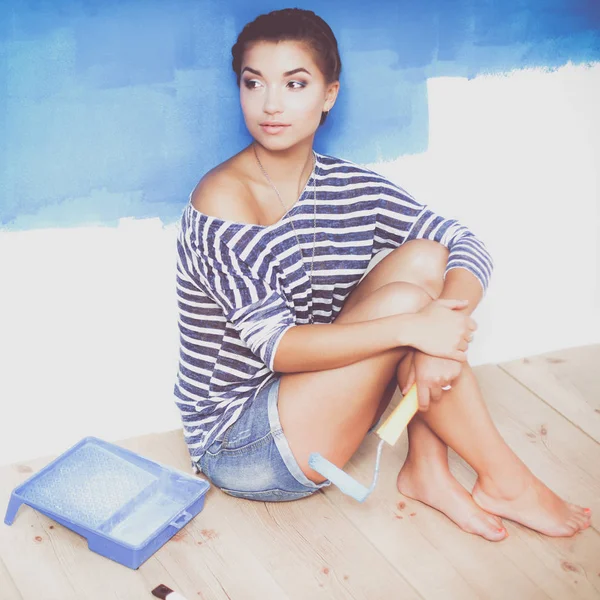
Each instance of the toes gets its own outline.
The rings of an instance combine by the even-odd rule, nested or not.
[[[569,527],[574,527],[578,531],[582,528],[583,524],[580,519],[576,516],[574,516],[569,519],[568,519],[567,523]]]
[[[573,535],[579,531],[580,527],[576,520],[572,518],[569,518],[565,524],[565,534],[563,535],[569,536]]]
[[[569,520],[576,523],[579,529],[586,528],[590,523],[591,515],[588,508],[587,511],[583,508],[570,505],[574,507],[569,517]]]
[[[499,541],[503,540],[508,537],[508,531],[504,528],[496,528],[489,531],[486,535],[482,535],[491,541]]]
[[[502,521],[499,517],[490,514],[485,517],[490,526],[495,529],[504,530],[504,525]]]
[[[474,531],[473,533],[477,534],[489,541],[500,541],[506,538],[509,535],[505,529],[495,528],[486,528]]]
[[[590,524],[590,518],[585,515],[578,515],[575,520],[576,520],[581,530],[582,529],[587,528]]]
[[[477,519],[473,524],[473,532],[481,536],[490,541],[500,541],[507,537],[508,533],[503,525],[501,520],[491,515],[487,515],[482,519]]]
[[[567,522],[571,527],[576,526],[578,530],[582,530],[587,528],[590,524],[591,516],[591,512],[589,508],[585,508],[575,505],[569,503],[567,505],[570,511],[569,518]]]
[[[588,508],[586,508],[576,505],[568,503],[567,505],[570,511],[575,514],[587,517],[588,519],[591,515],[591,510]]]
[[[590,521],[590,517],[588,515],[584,513],[584,514],[578,516],[578,518],[582,523],[586,523]]]

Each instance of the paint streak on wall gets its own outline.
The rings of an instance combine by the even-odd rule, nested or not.
[[[238,0],[223,3],[206,0],[147,1],[7,0],[0,9],[0,227],[11,230],[90,224],[115,225],[120,217],[160,217],[166,224],[177,219],[190,191],[204,172],[241,149],[249,141],[238,104],[238,91],[230,65],[230,48],[243,25],[260,13],[285,6],[279,2],[248,3]],[[557,67],[571,61],[577,63],[600,60],[600,3],[582,0],[539,0],[525,4],[516,0],[492,3],[481,0],[442,2],[379,1],[365,14],[364,1],[338,0],[326,3],[300,2],[301,7],[313,9],[330,23],[339,40],[343,60],[342,91],[338,104],[317,138],[317,149],[362,163],[374,163],[424,151],[428,143],[427,78],[445,75],[472,78],[481,73],[507,72],[524,67]]]

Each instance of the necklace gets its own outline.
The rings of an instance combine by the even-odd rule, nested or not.
[[[313,272],[316,240],[316,174],[313,174],[313,240],[311,260],[310,283],[311,295],[312,293]],[[269,177],[260,160],[257,153],[255,144],[253,144],[253,149],[258,165],[266,179],[274,190],[282,206],[287,214],[287,209],[277,188]],[[302,258],[304,259],[304,256],[293,220],[290,220]],[[313,156],[314,160],[313,167],[313,173],[316,168],[316,156],[313,150]],[[313,324],[314,320],[312,314],[309,314],[309,324]]]

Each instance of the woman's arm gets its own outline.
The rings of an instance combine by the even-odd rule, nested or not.
[[[279,342],[274,359],[274,370],[280,372],[318,371],[332,369],[348,365],[397,347],[410,345],[409,320],[413,315],[396,315],[362,322],[331,324],[300,325],[288,329]]]
[[[394,249],[403,243],[415,239],[426,239],[438,242],[449,249],[449,254],[445,277],[456,271],[468,271],[479,283],[483,293],[487,289],[493,268],[493,261],[483,242],[466,227],[454,219],[448,219],[436,214],[426,206],[419,203],[404,190],[386,180],[382,180],[379,193],[375,231],[375,252],[388,248]],[[465,297],[460,295],[444,295],[443,297]],[[468,305],[474,311],[475,305]]]
[[[467,339],[476,326],[473,320],[459,311],[466,306],[466,301],[445,299],[433,302],[417,313],[399,314],[361,322],[306,325],[292,326],[282,335],[274,351],[273,371],[285,372],[319,371],[345,366],[395,348],[412,346],[433,355],[448,358],[462,362],[466,360]]]
[[[468,270],[460,268],[454,268],[447,272],[440,298],[455,298],[467,300],[468,304],[465,308],[461,309],[463,313],[471,315],[480,302],[483,296],[483,290],[479,280]]]
[[[450,385],[459,376],[462,369],[462,363],[452,360],[443,359],[420,352],[416,352],[413,358],[412,366],[409,370],[407,380],[403,382],[402,394],[407,393],[412,384],[416,382],[420,409],[424,411],[428,410],[430,401],[439,401],[443,396],[443,387]],[[479,280],[468,270],[461,268],[454,268],[447,272],[440,298],[460,298],[468,301],[468,305],[459,311],[470,316],[483,297],[483,289]]]

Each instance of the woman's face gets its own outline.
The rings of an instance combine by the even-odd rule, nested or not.
[[[327,84],[323,75],[313,58],[312,52],[305,44],[297,41],[261,42],[252,43],[244,52],[240,83],[240,101],[246,125],[253,138],[266,148],[273,150],[287,149],[308,138],[312,139],[320,121],[322,112],[330,110],[336,99],[339,83]]]

